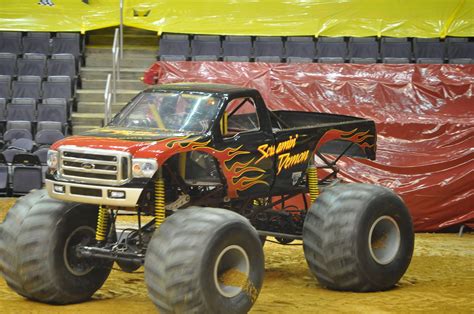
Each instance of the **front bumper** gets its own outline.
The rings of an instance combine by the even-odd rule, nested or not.
[[[125,188],[118,186],[102,186],[81,184],[69,182],[55,181],[47,179],[45,181],[46,188],[50,197],[61,200],[73,202],[124,207],[135,207],[143,190],[142,188]],[[110,197],[110,191],[125,193],[123,198],[114,198]],[[63,186],[63,192],[57,192],[54,188],[55,185],[59,186]]]

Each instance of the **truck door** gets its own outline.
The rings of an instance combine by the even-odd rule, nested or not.
[[[249,96],[229,98],[224,107],[217,132],[218,135],[215,142],[218,151],[227,151],[224,155],[224,159],[219,159],[220,165],[226,179],[228,187],[228,196],[232,198],[241,197],[256,197],[268,196],[274,179],[274,157],[269,155],[264,155],[260,152],[263,148],[272,147],[274,142],[269,119],[264,103],[260,96],[249,97]]]

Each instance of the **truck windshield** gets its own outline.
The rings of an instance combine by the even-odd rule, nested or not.
[[[202,94],[179,92],[149,92],[141,95],[116,116],[110,124],[114,126],[130,128],[154,128],[167,131],[175,131],[197,133],[202,133],[207,131],[210,127],[213,120],[217,115],[218,111],[218,98],[212,96],[208,94]]]

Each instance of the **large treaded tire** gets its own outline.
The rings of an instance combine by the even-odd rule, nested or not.
[[[111,271],[112,262],[92,262],[91,270],[82,275],[74,274],[70,271],[71,267],[66,266],[66,259],[65,255],[66,241],[72,241],[71,234],[81,235],[81,233],[72,233],[77,230],[85,230],[89,233],[95,231],[97,212],[97,207],[89,205],[63,202],[50,198],[45,190],[33,192],[22,198],[10,209],[0,229],[0,271],[9,286],[19,294],[33,300],[53,304],[67,304],[81,302],[90,298],[94,292],[102,286]]]
[[[8,211],[4,221],[0,226],[0,272],[4,278],[8,286],[24,297],[29,297],[28,293],[23,288],[18,270],[19,266],[19,251],[14,249],[17,245],[17,240],[21,229],[21,225],[28,213],[30,208],[44,197],[47,196],[46,190],[36,190],[18,199],[12,208]]]
[[[382,291],[392,288],[404,274],[409,265],[413,253],[414,243],[413,225],[409,212],[402,199],[389,189],[374,185],[360,184],[339,184],[325,190],[311,207],[306,217],[303,230],[303,244],[305,256],[310,269],[322,286],[335,290],[363,292],[370,291]],[[386,233],[380,236],[380,240],[385,241],[385,246],[373,243],[374,238],[379,229]],[[378,249],[387,249],[378,256]]]
[[[195,207],[180,210],[168,217],[155,233],[148,247],[145,262],[145,277],[150,297],[158,309],[160,313],[247,313],[255,301],[263,283],[264,267],[264,259],[262,247],[259,237],[256,231],[245,218],[233,212],[224,209]],[[223,287],[231,289],[230,294],[226,296],[219,292],[218,284],[222,282],[215,279],[214,274],[224,260],[228,258],[235,261],[240,260],[240,251],[244,252],[248,259],[248,276],[244,276],[245,284],[236,290],[232,285]],[[239,258],[231,257],[235,253]]]

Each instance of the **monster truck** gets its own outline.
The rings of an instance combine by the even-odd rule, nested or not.
[[[366,184],[341,183],[336,178],[338,169],[335,163],[344,155],[375,160],[376,134],[374,122],[366,119],[325,113],[268,110],[258,90],[227,85],[207,84],[170,84],[144,90],[120,111],[107,126],[58,141],[49,150],[45,189],[32,192],[19,200],[9,211],[0,229],[0,261],[1,273],[10,287],[25,298],[51,304],[68,304],[87,300],[104,284],[115,261],[124,271],[132,272],[144,264],[146,282],[150,297],[160,312],[245,313],[252,307],[261,289],[264,275],[264,256],[262,247],[266,237],[273,237],[283,244],[301,238],[308,266],[321,285],[331,289],[355,291],[378,291],[392,288],[405,272],[411,260],[414,238],[411,217],[401,198],[387,188]],[[136,227],[121,229],[115,226],[126,212],[136,215]]]

